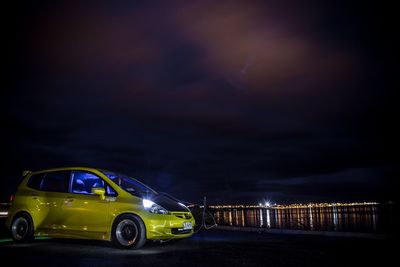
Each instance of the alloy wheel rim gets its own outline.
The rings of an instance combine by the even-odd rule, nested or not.
[[[119,243],[125,246],[129,246],[133,244],[136,240],[138,236],[138,229],[136,225],[132,220],[126,219],[124,220],[123,220],[117,225],[116,230],[116,237]]]
[[[12,233],[13,237],[17,240],[20,240],[27,236],[29,228],[29,225],[27,220],[23,217],[19,217],[13,222],[12,227]]]

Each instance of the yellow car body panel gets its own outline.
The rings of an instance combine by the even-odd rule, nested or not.
[[[133,214],[141,218],[146,228],[146,238],[155,240],[183,238],[193,235],[193,228],[189,233],[176,234],[171,231],[175,228],[183,228],[185,222],[189,222],[195,227],[195,221],[190,211],[185,212],[179,211],[175,212],[172,210],[165,214],[159,214],[151,213],[143,207],[142,198],[133,195],[127,192],[117,185],[102,172],[98,169],[82,167],[70,167],[68,168],[59,168],[30,173],[25,176],[16,193],[12,205],[9,210],[9,215],[6,221],[7,226],[9,229],[14,216],[20,212],[27,212],[32,218],[35,236],[48,236],[64,238],[75,238],[105,240],[111,241],[111,233],[114,220],[119,216],[125,214]],[[49,192],[37,190],[28,186],[28,181],[32,175],[43,173],[58,172],[61,171],[80,171],[92,173],[106,182],[117,194],[117,196],[107,196],[103,199],[98,195],[91,195],[79,194],[68,192]]]

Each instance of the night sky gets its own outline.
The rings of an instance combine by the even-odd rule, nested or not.
[[[200,203],[202,196],[207,196],[210,203],[257,203],[264,199],[279,203],[316,201],[386,201],[395,198],[394,183],[399,174],[398,149],[397,113],[398,49],[393,40],[397,36],[391,7],[368,2],[336,1],[106,1],[64,1],[29,1],[2,8],[3,77],[2,92],[2,152],[1,199],[14,192],[24,169],[36,170],[66,166],[85,166],[102,168],[131,175],[160,191],[164,191],[189,202]]]

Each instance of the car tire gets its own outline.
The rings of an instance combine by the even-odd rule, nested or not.
[[[19,213],[13,218],[10,229],[11,235],[13,240],[17,242],[28,242],[33,240],[34,238],[34,228],[32,219],[30,215],[24,212],[23,213]]]
[[[129,214],[124,215],[120,216],[114,221],[112,229],[112,241],[117,247],[127,249],[136,249],[140,248],[145,244],[146,240],[146,231],[145,226],[142,220],[138,216]]]

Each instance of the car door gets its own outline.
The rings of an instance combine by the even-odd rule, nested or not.
[[[42,188],[44,173],[39,173],[30,176],[26,188],[24,187],[21,188],[18,193],[18,197],[22,199],[21,203],[25,203],[25,209],[29,211],[33,218],[35,227],[40,230],[45,224],[49,222],[50,218],[47,218],[50,212],[50,206],[47,200],[46,196],[46,192],[42,191]]]
[[[107,183],[99,177],[91,172],[81,171],[72,171],[69,192],[64,199],[62,203],[61,211],[63,222],[63,229],[72,233],[76,231],[78,235],[86,234],[104,233],[107,231],[109,215],[108,216],[109,206],[109,202],[107,199],[103,199],[98,195],[91,193],[91,188],[96,187],[107,188]]]
[[[62,227],[63,223],[60,217],[60,208],[63,201],[68,191],[69,184],[70,180],[70,171],[53,171],[44,174],[41,186],[41,191],[45,192],[45,204],[47,208],[47,213],[43,220],[41,227],[42,228],[56,231]]]

